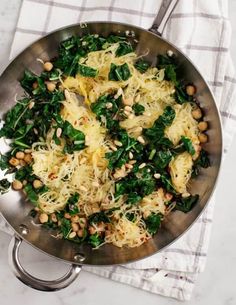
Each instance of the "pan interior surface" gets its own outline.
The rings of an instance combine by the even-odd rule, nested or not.
[[[32,245],[48,254],[69,262],[82,263],[76,260],[78,254],[83,257],[83,264],[96,265],[101,265],[122,264],[141,259],[153,254],[167,246],[179,237],[191,226],[201,213],[205,207],[214,189],[220,166],[222,150],[222,140],[220,120],[217,108],[209,88],[203,78],[191,62],[177,49],[173,45],[161,38],[145,30],[132,26],[116,23],[100,23],[88,23],[86,27],[82,27],[79,25],[71,26],[52,33],[36,42],[25,50],[9,65],[0,78],[0,101],[1,105],[0,110],[1,118],[15,103],[15,94],[19,97],[24,93],[19,83],[25,69],[29,69],[38,74],[41,68],[35,58],[40,58],[45,61],[49,60],[57,55],[57,47],[61,41],[73,35],[96,34],[106,36],[112,33],[120,35],[128,30],[133,31],[138,42],[136,52],[143,55],[148,49],[149,51],[147,58],[151,63],[155,64],[157,54],[165,54],[167,50],[172,50],[177,56],[181,72],[186,80],[194,84],[197,88],[197,99],[205,114],[205,118],[208,122],[210,127],[208,133],[209,141],[205,146],[210,156],[211,165],[208,169],[203,169],[201,174],[191,183],[190,192],[194,194],[199,194],[200,199],[197,205],[187,214],[177,211],[170,213],[163,223],[161,228],[154,238],[137,248],[118,248],[108,244],[103,246],[97,250],[92,250],[90,246],[75,244],[66,240],[59,240],[55,238],[54,233],[42,228],[42,226],[34,223],[33,219],[29,216],[29,212],[32,208],[31,204],[25,201],[19,193],[11,191],[1,196],[0,203],[0,211],[6,220],[20,236]],[[27,226],[29,231],[27,235],[22,235],[22,225]]]

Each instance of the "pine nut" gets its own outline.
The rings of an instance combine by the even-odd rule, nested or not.
[[[133,167],[133,165],[129,163],[126,163],[125,166],[127,169],[132,169]]]
[[[74,238],[76,237],[76,232],[72,232],[69,234],[69,238],[73,239]]]
[[[123,146],[122,142],[121,142],[117,140],[115,140],[114,143],[116,146],[122,147]]]
[[[132,112],[132,107],[131,107],[127,105],[127,106],[124,107],[124,109],[125,111]]]
[[[143,137],[141,136],[140,135],[137,139],[141,144],[145,144],[145,141]]]
[[[129,164],[133,164],[132,165],[136,163],[138,161],[134,160],[130,160],[129,163]]]
[[[59,138],[61,136],[62,132],[62,128],[58,127],[60,128],[57,128],[56,133],[57,138]]]
[[[38,189],[42,187],[43,185],[43,184],[40,180],[36,179],[33,181],[33,187],[36,189]]]
[[[141,163],[143,164],[139,165],[139,169],[141,169],[145,167],[146,165],[146,163]]]
[[[155,173],[154,176],[154,178],[158,179],[162,176],[158,173]]]
[[[190,195],[190,193],[186,192],[184,193],[182,193],[182,197],[184,198],[188,198]]]
[[[134,157],[132,152],[129,152],[129,158],[132,159],[134,158],[132,157]]]
[[[107,109],[111,109],[113,106],[114,105],[110,102],[108,102],[107,104],[106,102],[106,107]]]

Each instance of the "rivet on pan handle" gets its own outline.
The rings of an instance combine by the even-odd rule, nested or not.
[[[56,291],[65,288],[71,284],[77,277],[81,271],[81,267],[77,265],[73,264],[71,266],[67,273],[63,276],[55,280],[50,281],[39,279],[29,274],[22,266],[19,259],[19,250],[22,240],[17,236],[13,236],[13,237],[9,245],[9,263],[16,277],[22,282],[28,286],[37,290],[44,291]]]
[[[157,15],[154,21],[152,27],[148,30],[150,31],[161,36],[165,26],[173,11],[178,2],[178,0],[163,0],[161,6]]]

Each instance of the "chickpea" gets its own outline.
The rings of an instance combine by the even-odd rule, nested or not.
[[[30,153],[29,154],[25,154],[24,159],[25,162],[29,164],[30,163],[32,162],[32,157]]]
[[[38,189],[42,187],[43,185],[43,184],[40,180],[36,179],[33,181],[33,187],[36,189]]]
[[[14,157],[13,157],[9,160],[9,164],[13,166],[18,166],[20,164],[19,160]]]
[[[12,188],[15,190],[20,190],[24,187],[23,186],[22,182],[18,180],[14,180],[12,183]]]
[[[64,216],[64,218],[69,219],[71,219],[71,215],[69,213],[65,213]]]
[[[193,110],[192,111],[192,115],[194,119],[200,119],[202,116],[202,112],[200,108],[199,107]]]
[[[20,166],[25,166],[26,164],[27,163],[23,160],[19,160],[20,164]]]
[[[86,227],[87,226],[87,222],[86,218],[80,218],[79,220],[79,224],[82,229]]]
[[[123,98],[123,104],[127,106],[133,106],[133,102],[134,104],[133,99],[134,98],[130,97],[128,98]]]
[[[48,222],[49,217],[48,216],[46,213],[41,213],[39,216],[39,220],[41,224],[42,222],[42,224]]]
[[[50,71],[53,69],[53,64],[50,62],[45,62],[43,66],[44,70],[49,72]]]
[[[55,223],[57,222],[57,217],[55,213],[52,213],[50,216],[51,221]]]
[[[196,92],[196,87],[192,85],[187,85],[186,88],[186,92],[189,96],[193,96]]]
[[[38,82],[36,80],[32,85],[33,89],[36,89],[38,86]]]
[[[75,233],[76,232],[79,230],[79,225],[76,223],[72,223],[71,227],[72,225],[72,229]]]
[[[78,237],[82,238],[84,234],[84,233],[83,229],[79,229],[77,232]]]
[[[198,127],[200,131],[204,131],[208,129],[208,123],[204,121],[202,121],[198,123]]]
[[[90,234],[92,235],[96,233],[96,231],[95,227],[91,226],[90,225],[88,229]]]
[[[200,133],[198,137],[199,137],[199,141],[202,143],[206,143],[208,140],[208,136],[206,134],[202,133]]]
[[[77,215],[75,215],[71,217],[71,222],[75,222],[75,223],[79,221],[79,216]]]
[[[55,90],[56,86],[55,84],[51,82],[47,82],[46,86],[47,86],[48,91],[53,92]]]
[[[16,153],[16,158],[19,159],[24,159],[25,154],[23,153],[25,152],[19,151]]]

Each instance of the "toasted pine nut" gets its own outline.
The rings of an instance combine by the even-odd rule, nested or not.
[[[62,128],[58,127],[60,128],[57,128],[56,133],[57,138],[59,138],[61,136],[62,132]]]
[[[116,146],[122,147],[123,146],[122,142],[121,142],[117,140],[115,140],[114,143]]]
[[[73,239],[74,238],[76,237],[76,232],[72,232],[69,234],[69,238]]]
[[[129,164],[133,164],[132,165],[136,163],[138,161],[134,160],[130,160],[129,163]]]
[[[132,157],[134,157],[132,152],[129,152],[129,158],[132,159],[134,158]]]
[[[125,166],[126,168],[131,169],[133,168],[133,165],[129,163],[126,163]]]
[[[34,107],[35,103],[34,101],[31,101],[28,106],[29,109],[32,109]]]
[[[132,112],[132,107],[131,107],[127,105],[127,106],[124,107],[124,109],[125,111]]]
[[[182,193],[182,197],[185,198],[189,197],[190,195],[190,193],[186,192],[184,193]]]
[[[154,176],[154,178],[158,179],[162,176],[158,173],[155,173]]]
[[[145,167],[146,165],[146,163],[143,163],[139,165],[139,169],[141,169]]]
[[[106,102],[106,107],[107,109],[111,109],[113,106],[114,105],[110,102],[108,102],[107,104]]]
[[[145,144],[145,141],[143,137],[141,136],[140,135],[137,139],[141,144]]]

